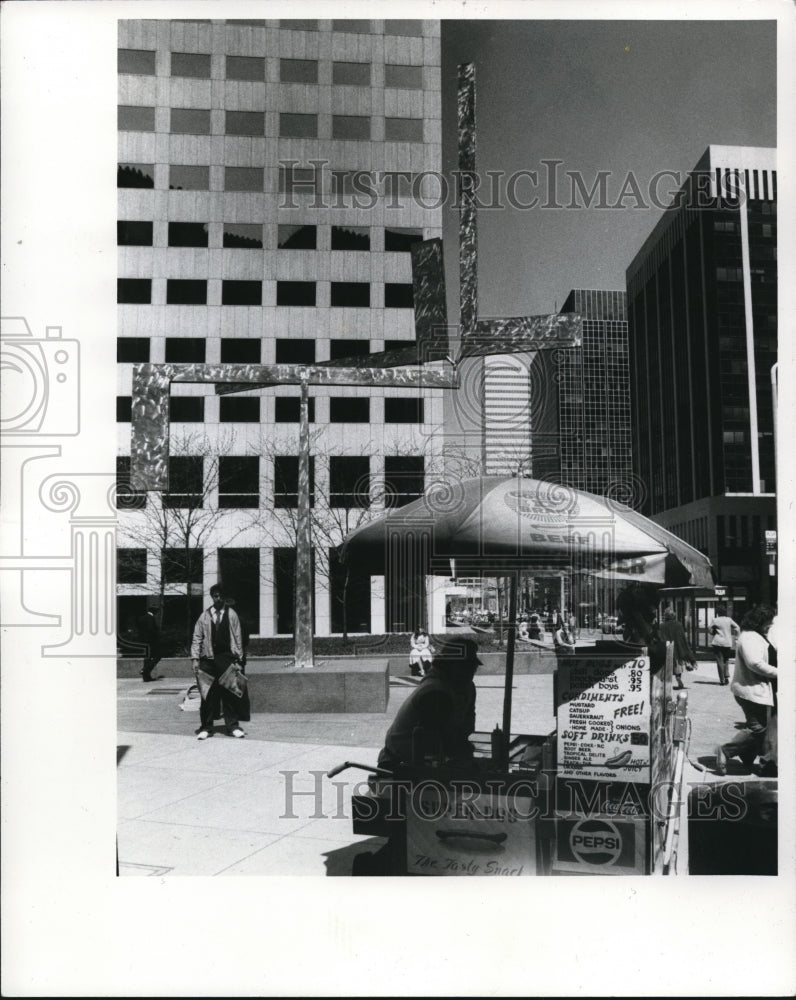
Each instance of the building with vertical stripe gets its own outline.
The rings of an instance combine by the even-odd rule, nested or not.
[[[647,493],[641,510],[708,555],[727,594],[736,604],[736,614],[751,602],[776,599],[776,583],[766,552],[766,532],[776,531],[776,483],[772,370],[777,358],[777,266],[776,151],[770,148],[710,146],[628,267],[627,280],[634,468]]]
[[[118,371],[119,475],[123,480],[129,468],[132,370],[136,362],[320,363],[400,347],[415,338],[410,247],[417,240],[441,236],[441,206],[418,195],[422,175],[441,171],[440,24],[429,20],[195,20],[120,20],[118,35]],[[165,573],[166,626],[189,593],[196,613],[214,580],[223,579],[254,636],[292,633],[298,440],[299,387],[286,386],[219,396],[207,385],[173,385],[171,405],[172,441],[188,441],[181,454],[172,449],[168,503],[175,508],[201,493],[203,506],[224,511],[187,558],[173,542],[161,555],[141,545],[152,495],[120,504],[119,613],[121,627],[138,615]],[[315,386],[311,390],[313,473],[317,494],[327,498],[334,530],[316,539],[315,632],[375,632],[413,627],[412,595],[385,592],[384,583],[357,574],[341,600],[342,570],[327,553],[365,514],[415,499],[441,470],[442,391]]]

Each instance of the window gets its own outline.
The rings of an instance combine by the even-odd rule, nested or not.
[[[163,553],[163,559],[162,563],[164,582],[173,584],[186,583],[202,584],[203,580],[203,548],[189,548],[186,553],[186,548],[164,548]]]
[[[332,170],[332,187],[337,203],[332,207],[345,207],[345,203],[340,200],[340,195],[360,195],[367,199],[376,198],[376,192],[374,175],[370,172],[362,170]]]
[[[128,278],[124,279],[117,279],[117,303],[128,304],[149,304],[151,301],[151,279],[135,279]]]
[[[209,166],[183,165],[171,165],[169,171],[169,189],[174,190],[209,190]]]
[[[117,244],[121,246],[151,246],[153,241],[153,222],[147,221],[118,220],[117,225]]]
[[[368,457],[331,456],[330,461],[330,488],[329,500],[330,506],[347,508],[358,507],[366,509],[370,506],[370,466]]]
[[[261,360],[261,340],[252,338],[221,338],[220,345],[221,363],[259,364]]]
[[[384,234],[385,240],[385,251],[400,252],[409,252],[413,243],[423,240],[422,231],[414,229],[400,228],[385,228]]]
[[[169,401],[169,414],[171,422],[204,422],[204,398],[193,396],[177,396],[171,395]]]
[[[244,167],[226,167],[224,177],[224,191],[249,191],[262,192],[264,187],[264,173],[262,168]]]
[[[345,19],[334,19],[332,23],[333,31],[353,33],[361,33],[368,34],[370,31],[370,20]]]
[[[274,460],[274,508],[283,508],[296,509],[298,504],[298,456],[276,456]],[[314,456],[309,458],[310,500],[310,506],[314,506]]]
[[[351,562],[341,562],[339,549],[332,548],[328,550],[328,574],[332,633],[371,633],[371,580],[368,568]]]
[[[137,491],[132,488],[130,483],[131,477],[131,461],[130,456],[117,456],[116,463],[116,508],[122,510],[145,509],[147,501],[147,495],[145,491]]]
[[[278,249],[316,249],[317,241],[316,225],[309,225],[278,224]]]
[[[247,280],[222,280],[222,305],[239,306],[262,306],[262,282]]]
[[[385,398],[385,423],[424,423],[424,400],[420,398],[402,397],[404,398]]]
[[[223,583],[225,594],[235,599],[235,609],[245,630],[250,634],[260,632],[260,553],[259,548],[218,548],[218,579]]]
[[[298,423],[300,420],[300,397],[293,397],[277,396],[275,399],[275,422],[280,423]],[[314,422],[315,416],[314,398],[310,397],[308,400],[308,413],[310,422]]]
[[[385,139],[392,141],[413,142],[423,142],[423,120],[418,118],[391,118],[389,117],[385,119]]]
[[[117,168],[117,187],[124,188],[154,188],[154,164],[120,163]]]
[[[167,304],[200,305],[207,305],[207,281],[199,279],[167,279]]]
[[[388,351],[403,350],[410,347],[417,349],[417,341],[412,339],[385,339],[384,346],[385,353]]]
[[[366,282],[331,282],[331,307],[370,307],[370,285]]]
[[[260,399],[256,397],[242,397],[230,395],[219,397],[220,422],[246,423],[251,422],[258,423],[260,419]]]
[[[368,340],[339,338],[330,340],[329,346],[330,350],[330,360],[337,360],[352,357],[364,356],[370,353],[370,341]]]
[[[316,306],[316,283],[312,281],[277,281],[277,306]]]
[[[423,33],[423,21],[414,19],[395,19],[391,20],[385,20],[384,25],[385,35],[418,37],[422,37]]]
[[[116,421],[122,423],[129,423],[131,420],[131,408],[132,400],[131,396],[116,396]]]
[[[178,108],[171,108],[171,117],[170,132],[174,134],[211,134],[210,109]]]
[[[146,337],[119,337],[117,340],[117,362],[130,363],[148,363],[150,359],[150,338]]]
[[[276,628],[278,634],[287,634],[294,632],[295,613],[296,548],[274,547],[273,552],[274,569]],[[316,602],[313,600],[313,631],[315,628],[315,610]],[[313,549],[312,560],[313,582],[315,565]]]
[[[155,58],[156,54],[154,50],[124,49],[118,49],[117,56],[118,73],[123,74],[148,75],[156,75]]]
[[[333,84],[342,85],[369,86],[371,78],[371,64],[366,62],[333,62]]]
[[[279,137],[312,138],[317,138],[317,114],[280,113],[279,120]]]
[[[339,140],[370,140],[371,129],[370,116],[332,115],[332,138]]]
[[[743,277],[742,267],[716,267],[716,276],[718,281],[742,281]]]
[[[227,135],[252,136],[263,136],[265,129],[265,118],[263,112],[237,111],[227,111],[225,115],[225,131]]]
[[[390,88],[409,89],[422,89],[423,83],[423,67],[415,65],[403,65],[387,64],[385,67],[385,86]]]
[[[330,423],[370,423],[370,399],[366,397],[330,397]]]
[[[385,501],[388,506],[399,507],[411,502],[423,495],[424,487],[424,460],[422,456],[387,456],[385,460]]]
[[[284,83],[301,83],[312,84],[318,82],[318,63],[314,60],[292,59],[281,58],[280,63],[280,81]]]
[[[151,107],[119,105],[117,113],[117,126],[120,131],[132,131],[155,132],[155,108]]]
[[[257,508],[259,504],[259,457],[222,456],[219,460],[219,508]]]
[[[276,338],[276,364],[315,364],[316,346],[314,339],[304,338]]]
[[[226,78],[245,81],[264,81],[265,73],[265,61],[263,57],[240,56],[228,56],[226,58]]]
[[[258,224],[243,224],[225,223],[223,227],[223,248],[259,249],[263,248],[262,226]]]
[[[413,291],[412,284],[386,283],[384,289],[385,298],[384,303],[386,308],[413,308]]]
[[[174,247],[208,247],[208,227],[206,223],[196,222],[168,222],[168,245]]]
[[[370,251],[370,227],[345,227],[332,225],[331,230],[331,249],[349,251]]]
[[[209,54],[171,52],[171,76],[176,76],[205,79],[210,79],[211,71],[211,58]]]
[[[318,23],[317,19],[281,19],[279,22],[281,28],[289,30],[316,31],[318,27]]]
[[[173,456],[168,459],[169,481],[169,487],[168,492],[163,494],[163,506],[170,508],[188,508],[195,509],[203,507],[203,458],[199,456]]]
[[[167,337],[165,343],[165,361],[169,363],[204,363],[206,359],[206,342],[205,338],[189,337]]]
[[[116,548],[117,582],[124,584],[147,583],[147,550],[135,548]]]
[[[292,161],[287,161],[279,166],[278,175],[279,192],[292,195],[315,196],[319,189],[323,171],[314,167],[301,167]],[[285,199],[288,208],[292,201]]]

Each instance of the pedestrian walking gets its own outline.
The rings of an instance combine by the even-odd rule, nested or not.
[[[201,695],[199,740],[205,740],[213,734],[213,724],[219,702],[223,710],[226,733],[240,739],[246,735],[239,725],[240,698],[246,681],[238,665],[243,653],[241,626],[236,612],[225,604],[223,588],[217,584],[210,589],[212,606],[203,612],[195,624],[191,649],[193,668]]]
[[[250,641],[251,631],[247,622],[246,618],[238,614],[241,631],[241,636],[242,654],[238,662],[241,671],[245,676],[247,661],[247,652]],[[247,683],[240,699],[240,703],[238,707],[238,721],[249,722],[251,713],[249,692]],[[237,610],[235,598],[229,597],[225,599],[227,606]]]
[[[145,613],[138,618],[137,625],[137,631],[139,642],[145,646],[144,660],[142,672],[142,682],[150,682],[162,679],[162,675],[153,675],[153,671],[162,658],[161,637],[156,615],[159,610],[158,606],[153,605],[149,607]]]
[[[773,682],[777,677],[777,667],[772,664],[770,652],[773,648],[766,637],[776,614],[771,607],[763,605],[751,609],[743,618],[740,627],[740,635],[736,646],[735,667],[731,684],[731,691],[744,714],[746,725],[732,740],[716,747],[716,773],[722,777],[726,772],[727,758],[738,757],[747,770],[751,770],[757,756],[763,754],[768,722],[774,705]]]
[[[674,648],[674,660],[673,671],[676,689],[684,689],[683,676],[684,671],[694,669],[696,664],[696,658],[688,643],[683,627],[677,619],[673,609],[667,608],[664,612],[663,621],[658,627],[658,632],[661,640],[673,642]]]
[[[715,614],[710,630],[712,638],[710,645],[716,659],[718,675],[720,685],[729,685],[729,661],[733,652],[734,643],[740,633],[740,628],[732,618],[727,615],[727,605],[723,603],[716,603]]]

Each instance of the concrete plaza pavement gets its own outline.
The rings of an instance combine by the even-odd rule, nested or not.
[[[245,740],[226,737],[219,722],[213,739],[197,742],[198,712],[182,712],[178,706],[189,681],[171,677],[148,685],[137,678],[118,679],[118,851],[120,875],[350,875],[353,855],[381,844],[380,839],[356,836],[351,831],[350,795],[363,788],[366,772],[349,769],[330,782],[324,772],[347,759],[374,766],[390,721],[415,685],[409,678],[393,677],[390,682],[390,700],[386,714],[252,714]],[[685,779],[688,784],[711,780],[715,744],[730,738],[743,718],[728,688],[719,685],[714,661],[703,660],[686,678],[692,733]],[[544,735],[555,728],[552,672],[515,676],[513,688],[513,731]],[[477,730],[489,731],[502,720],[503,676],[477,676]]]

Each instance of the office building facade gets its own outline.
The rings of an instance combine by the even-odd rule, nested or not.
[[[722,591],[735,603],[736,616],[754,601],[773,601],[776,596],[775,566],[770,554],[776,535],[776,482],[772,369],[777,359],[777,234],[775,149],[710,146],[627,269],[634,469],[646,492],[642,511],[710,556]]]
[[[434,21],[274,20],[196,21],[134,20],[119,22],[118,279],[118,375],[119,477],[123,484],[129,466],[132,371],[135,362],[319,363],[393,348],[414,340],[410,247],[415,240],[441,236],[441,207],[422,195],[422,174],[441,170],[439,23]],[[211,583],[222,578],[255,636],[292,633],[299,390],[289,386],[219,396],[207,385],[172,386],[170,494],[120,498],[118,602],[122,629],[163,586],[167,604],[199,610]],[[388,504],[399,505],[418,496],[441,469],[442,392],[350,387],[311,387],[315,536],[315,625],[317,634],[380,631],[412,625],[407,600],[328,554],[347,531]],[[160,539],[167,519],[178,522]]]

